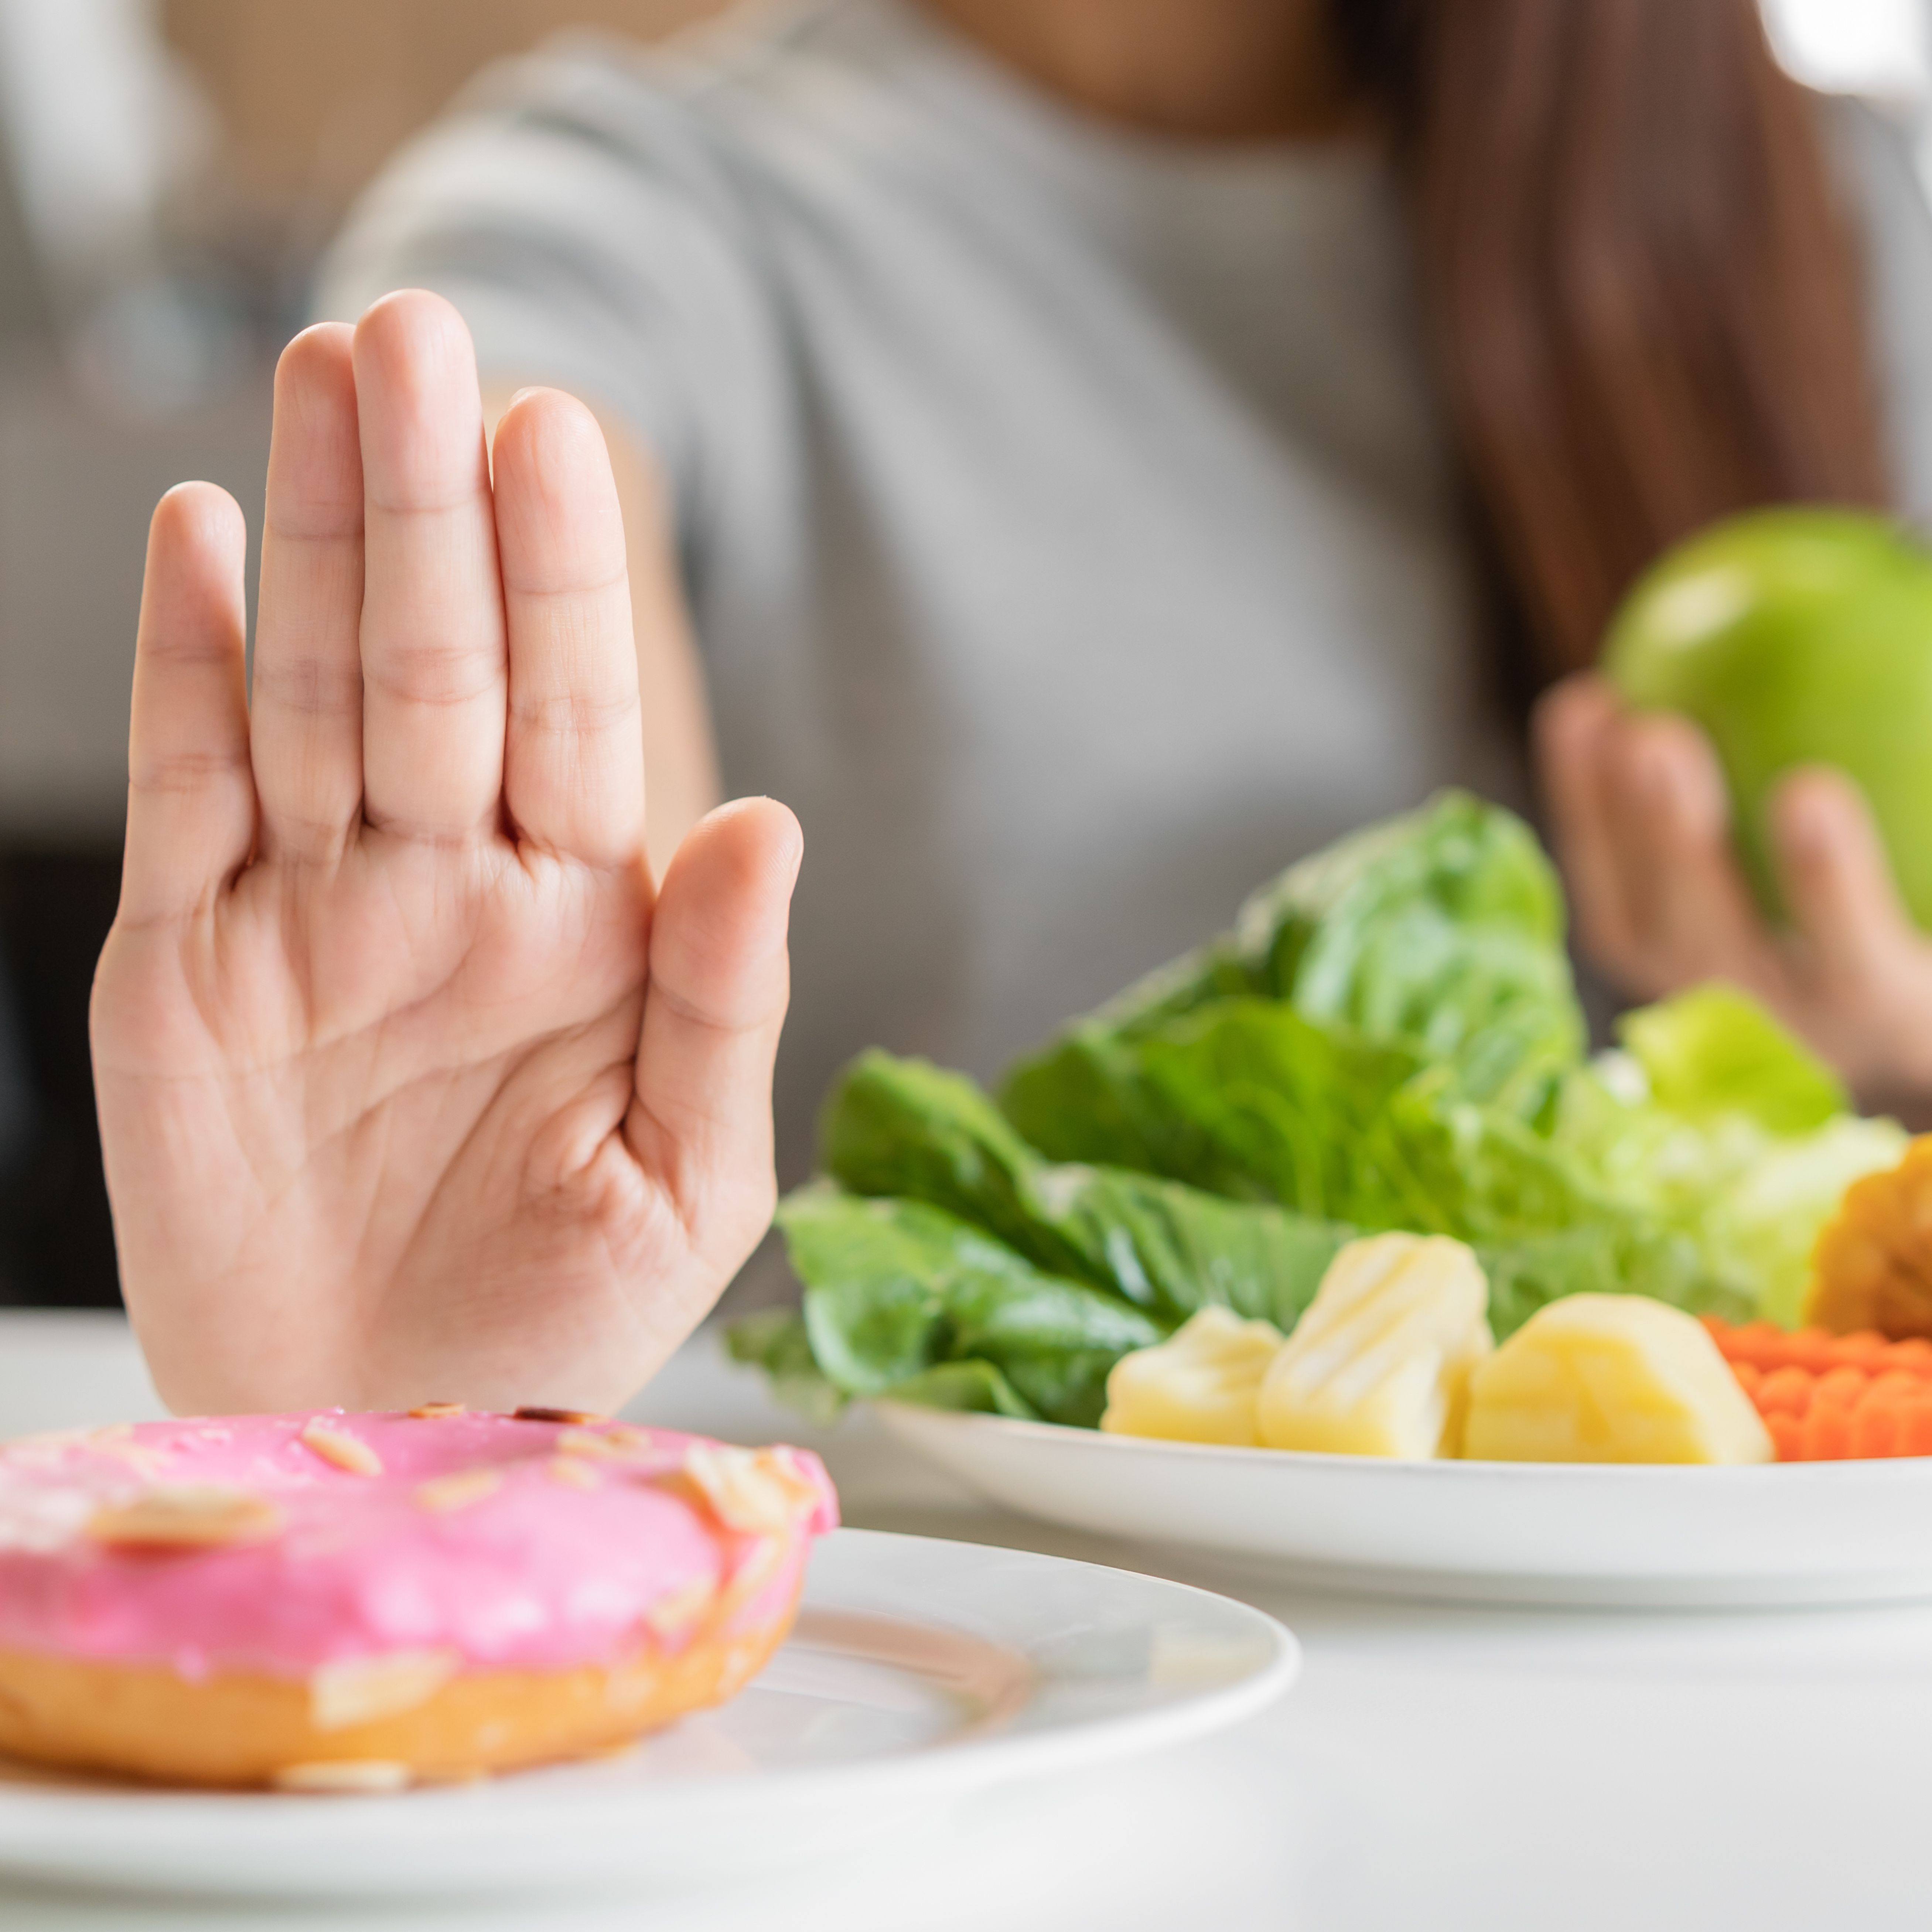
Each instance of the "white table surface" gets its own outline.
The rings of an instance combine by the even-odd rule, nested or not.
[[[1870,1932],[1932,1925],[1932,1862],[1924,1852],[1932,1806],[1932,1606],[1739,1616],[1510,1612],[1369,1602],[1258,1588],[1180,1559],[1070,1535],[988,1509],[912,1462],[860,1417],[820,1434],[766,1404],[754,1378],[729,1367],[700,1334],[629,1412],[639,1418],[737,1438],[806,1441],[826,1457],[854,1523],[1018,1545],[1163,1573],[1246,1597],[1288,1622],[1306,1647],[1303,1682],[1281,1705],[1234,1732],[1132,1766],[977,1801],[896,1855],[674,1900],[603,1895],[430,1910],[358,1906],[344,1914],[0,1892],[0,1932],[320,1928],[653,1928],[653,1932],[1247,1932],[1247,1928],[1508,1932],[1773,1932],[1842,1926]],[[159,1413],[125,1327],[116,1317],[0,1313],[0,1434]]]

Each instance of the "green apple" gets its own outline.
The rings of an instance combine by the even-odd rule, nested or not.
[[[1799,765],[1829,764],[1855,778],[1869,801],[1888,850],[1900,892],[1920,926],[1932,930],[1932,554],[1887,519],[1854,512],[1793,507],[1750,512],[1714,525],[1671,550],[1637,582],[1613,620],[1605,643],[1604,669],[1617,688],[1636,707],[1677,710],[1697,722],[1712,740],[1730,789],[1740,854],[1762,904],[1775,916],[1780,908],[1768,839],[1768,802],[1781,776]]]

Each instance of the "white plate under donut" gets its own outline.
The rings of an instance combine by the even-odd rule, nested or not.
[[[614,1759],[522,1774],[464,1787],[352,1798],[169,1792],[50,1776],[0,1760],[0,1876],[98,1887],[302,1898],[484,1892],[643,1877],[670,1889],[716,1882],[758,1866],[842,1852],[920,1822],[976,1790],[1143,1752],[1229,1726],[1272,1702],[1294,1681],[1299,1652],[1290,1634],[1258,1610],[1176,1583],[1061,1559],[917,1538],[844,1530],[818,1546],[796,1630],[766,1670],[740,1697]]]
[[[1932,1599],[1932,1456],[1738,1468],[1402,1460],[1162,1442],[893,1403],[880,1403],[878,1414],[890,1432],[982,1494],[1033,1517],[1148,1546],[1194,1550],[1226,1567],[1279,1582],[1412,1598],[1612,1607],[1770,1608]]]

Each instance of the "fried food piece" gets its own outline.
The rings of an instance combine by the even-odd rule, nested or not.
[[[1837,1213],[1821,1230],[1814,1253],[1811,1281],[1804,1309],[1804,1322],[1840,1334],[1870,1329],[1892,1340],[1932,1336],[1932,1136],[1921,1136],[1912,1141],[1898,1166],[1862,1178],[1846,1190]]]

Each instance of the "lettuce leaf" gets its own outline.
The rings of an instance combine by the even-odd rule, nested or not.
[[[1366,1232],[1396,1228],[1448,1234],[1476,1246],[1492,1276],[1492,1324],[1500,1338],[1548,1300],[1582,1290],[1643,1292],[1686,1308],[1741,1315],[1750,1305],[1735,1282],[1713,1269],[1698,1241],[1654,1204],[1606,1186],[1586,1161],[1503,1108],[1466,1100],[1450,1072],[1267,1001],[1234,998],[1184,1013],[1136,1040],[1111,1042],[1104,1057],[1080,1054],[1075,1040],[1028,1064],[1006,1091],[1006,1106],[1031,1137],[1048,1135],[1056,1154],[1084,1152],[1082,1104],[1096,1067],[1114,1084],[1115,1119],[1141,1109],[1165,1121],[1160,1141],[1130,1150],[1115,1137],[1111,1150],[1157,1170],[1178,1161],[1196,1185],[1245,1201],[1274,1199],[1331,1226]],[[1059,1084],[1071,1066],[1078,1082]]]
[[[1870,1172],[1896,1166],[1903,1158],[1910,1137],[1895,1120],[1846,1114],[1828,1122],[1810,1135],[1774,1142],[1732,1178],[1702,1218],[1696,1231],[1712,1256],[1728,1259],[1742,1291],[1754,1295],[1757,1313],[1785,1327],[1798,1326],[1817,1237],[1853,1181]]]
[[[762,1310],[731,1322],[724,1331],[726,1350],[734,1361],[760,1370],[766,1376],[774,1399],[813,1421],[824,1425],[836,1420],[846,1406],[847,1395],[826,1377],[816,1361],[802,1314],[794,1308]]]
[[[1405,1045],[1427,1060],[1450,1066],[1462,1094],[1532,1118],[1546,1108],[1559,1077],[1581,1059],[1586,1034],[1564,943],[1564,914],[1559,883],[1532,831],[1510,812],[1451,790],[1416,812],[1370,827],[1294,866],[1249,898],[1231,933],[1154,974],[1100,1010],[1077,1030],[1089,1036],[1138,1037],[1216,1001],[1246,995],[1284,1002],[1313,1021],[1338,1023],[1370,1040]]]
[[[820,1116],[820,1161],[824,1172],[854,1194],[900,1196],[937,1206],[987,1231],[1040,1270],[1100,1288],[1175,1324],[1211,1303],[1289,1328],[1311,1298],[1330,1259],[1354,1230],[1264,1205],[1240,1204],[1176,1181],[1108,1166],[1049,1162],[1020,1137],[985,1094],[965,1076],[874,1050],[861,1055],[843,1074]]]
[[[1288,1005],[1246,997],[1218,1001],[1130,1035],[1106,1036],[1096,1029],[1078,1028],[1010,1072],[1000,1094],[1002,1110],[1024,1138],[1054,1160],[1083,1161],[1156,1173],[1230,1197],[1272,1202],[1316,1219],[1349,1220],[1346,1204],[1360,1183],[1357,1163],[1377,1119],[1426,1064],[1414,1050],[1308,1021]]]
[[[778,1217],[794,1267],[806,1285],[802,1317],[812,1358],[826,1379],[844,1395],[927,1400],[943,1389],[950,1406],[987,1406],[1010,1414],[1092,1426],[1104,1408],[1106,1374],[1121,1354],[1161,1340],[1169,1328],[1119,1298],[1046,1274],[982,1232],[926,1203],[888,1198],[862,1198],[823,1182],[795,1192],[781,1204]],[[968,1372],[937,1378],[935,1370],[974,1364]]]
[[[1850,1096],[1836,1075],[1751,999],[1730,986],[1713,982],[1664,1001],[1630,1011],[1618,1022],[1618,1037],[1646,1077],[1650,1099],[1662,1110],[1689,1122],[1709,1122],[1730,1114],[1740,1116],[1774,1135],[1790,1136],[1814,1130],[1850,1109]]]
[[[1856,1115],[1838,1078],[1755,1003],[1732,988],[1712,984],[1626,1015],[1618,1027],[1624,1047],[1568,1076],[1556,1110],[1552,1142],[1609,1191],[1644,1208],[1695,1244],[1707,1272],[1758,1313],[1788,1326],[1798,1321],[1816,1235],[1852,1180],[1901,1159],[1909,1137],[1895,1121]]]

